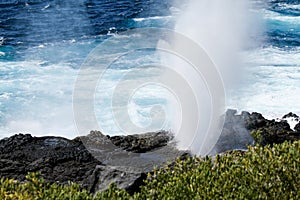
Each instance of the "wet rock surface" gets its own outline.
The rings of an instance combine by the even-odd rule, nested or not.
[[[295,141],[300,139],[300,121],[292,130],[286,119],[292,118],[296,121],[299,121],[299,117],[293,113],[289,113],[281,118],[283,119],[273,119],[271,120],[264,118],[262,114],[255,112],[251,113],[244,111],[239,114],[238,115],[236,110],[228,110],[226,113],[224,127],[219,139],[212,152],[213,153],[221,153],[225,151],[230,151],[236,149],[240,149],[242,150],[247,148],[247,146],[257,143],[264,146],[282,143],[285,141]]]
[[[33,172],[40,171],[45,179],[50,182],[67,183],[69,180],[80,183],[88,176],[92,173],[92,169],[101,163],[100,161],[95,159],[86,149],[80,141],[74,141],[59,137],[33,137],[28,134],[19,134],[8,138],[0,140],[0,176],[5,177],[12,178],[23,181],[28,172]]]
[[[254,140],[250,133],[249,129],[246,128],[246,120],[249,116],[250,114],[246,112],[242,112],[242,114],[238,115],[237,116],[237,111],[233,110],[227,110],[226,114],[225,115],[225,120],[222,132],[212,152],[212,154],[223,153],[221,152],[230,151],[236,149],[246,149],[248,145],[250,145],[254,144]]]
[[[28,134],[20,134],[0,140],[0,177],[14,178],[23,182],[28,172],[33,172],[40,171],[44,179],[49,182],[54,182],[66,184],[70,181],[78,183],[83,187],[92,192],[106,189],[110,183],[115,182],[118,187],[126,189],[130,193],[137,191],[145,178],[147,173],[151,171],[154,166],[160,166],[172,161],[177,157],[182,155],[186,152],[178,151],[173,144],[168,142],[173,138],[166,132],[149,133],[139,135],[112,137],[106,136],[97,131],[93,131],[88,135],[70,140],[60,137],[34,137]]]

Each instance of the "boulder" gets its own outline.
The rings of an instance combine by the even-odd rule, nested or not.
[[[89,183],[93,183],[95,184],[90,184],[90,186],[88,190],[94,193],[98,191],[102,191],[104,190],[112,183],[116,184],[118,188],[122,188],[124,189],[131,194],[132,194],[139,191],[139,187],[143,184],[144,178],[145,180],[147,176],[145,172],[136,172],[135,168],[120,166],[107,166],[99,165],[97,166],[96,166],[91,176],[89,176],[87,180]]]

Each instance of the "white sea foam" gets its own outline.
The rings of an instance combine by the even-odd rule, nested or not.
[[[249,64],[249,66],[246,71],[246,75],[244,78],[242,87],[239,88],[234,91],[231,91],[231,97],[228,104],[230,108],[235,108],[241,111],[243,110],[259,112],[263,113],[267,118],[280,118],[285,114],[292,112],[299,114],[300,112],[300,104],[298,100],[300,97],[300,90],[298,86],[300,85],[300,53],[298,49],[288,51],[273,47],[269,47],[250,52],[246,52]]]
[[[259,65],[278,66],[300,66],[300,49],[299,47],[292,49],[289,50],[285,49],[281,49],[277,47],[270,46],[268,47],[256,49],[254,51],[250,51],[244,52],[244,56],[248,63],[252,65]]]
[[[274,21],[274,20],[282,22],[286,22],[294,24],[300,24],[300,16],[288,16],[272,11],[265,9],[263,10],[263,14],[265,18],[265,19],[269,19]]]
[[[170,19],[174,17],[172,16],[152,16],[154,17],[140,18],[134,18],[132,19],[137,22],[146,21],[157,20],[161,20]]]
[[[2,45],[4,41],[4,37],[0,37],[0,47]]]
[[[282,8],[285,9],[300,9],[300,4],[292,4],[282,3],[277,4]]]
[[[20,132],[27,133],[31,133],[35,135],[63,135],[70,138],[74,137],[75,129],[73,124],[72,105],[72,86],[77,72],[73,69],[65,65],[54,65],[45,67],[41,67],[38,60],[29,62],[23,61],[25,62],[0,62],[1,71],[5,76],[1,75],[0,86],[0,91],[2,91],[0,98],[0,109],[5,112],[0,117],[1,124],[0,131],[0,136],[5,136]]]

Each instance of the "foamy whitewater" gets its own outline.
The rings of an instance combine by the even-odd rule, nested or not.
[[[173,29],[187,35],[203,45],[214,61],[223,75],[226,92],[226,107],[235,109],[260,112],[267,117],[278,118],[291,111],[300,114],[299,92],[300,78],[300,12],[300,3],[285,1],[249,1],[250,7],[232,0],[224,1],[204,1],[175,3],[167,0],[156,2],[145,0],[134,2],[127,0],[114,2],[72,0],[64,2],[50,2],[41,1],[24,3],[12,1],[0,2],[0,139],[21,132],[36,135],[58,135],[70,138],[78,136],[73,115],[72,99],[74,86],[79,69],[89,53],[106,39],[119,32],[134,28],[157,27]],[[159,60],[159,56],[153,56],[153,52],[143,59],[137,56],[118,61],[113,69],[104,79],[105,87],[99,89],[96,95],[101,96],[101,101],[96,103],[95,114],[105,134],[116,135],[122,133],[113,120],[110,108],[112,92],[120,77],[134,66],[146,62],[153,62]],[[152,121],[149,112],[154,105],[162,105],[170,109],[169,95],[160,87],[148,87],[136,93],[128,107],[130,117],[138,126],[146,126]],[[161,127],[150,127],[148,131],[160,129],[172,129],[172,124],[170,119]],[[145,76],[152,76],[156,75],[156,69],[148,68],[145,72]],[[244,9],[249,7],[249,13]]]

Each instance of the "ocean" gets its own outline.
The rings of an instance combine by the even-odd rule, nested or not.
[[[80,69],[88,56],[93,49],[108,39],[126,31],[138,28],[164,28],[173,29],[187,1],[175,2],[171,0],[156,1],[152,0],[141,0],[137,1],[127,0],[65,0],[0,0],[0,139],[18,133],[30,133],[36,136],[47,135],[56,135],[71,138],[78,136],[74,119],[73,102],[74,86]],[[298,99],[300,91],[300,2],[291,0],[271,1],[257,1],[250,1],[254,5],[252,10],[259,18],[262,31],[255,39],[260,42],[240,52],[246,63],[243,77],[237,86],[226,94],[226,107],[234,109],[260,112],[265,116],[271,118],[279,118],[291,111],[300,115],[300,103]],[[124,134],[116,124],[111,109],[111,98],[117,83],[124,74],[137,65],[154,63],[160,58],[154,51],[148,54],[138,53],[115,62],[114,67],[102,79],[104,87],[99,87],[95,95],[95,115],[103,133],[111,135]],[[140,126],[144,127],[152,123],[151,108],[156,105],[163,105],[166,109],[167,116],[172,115],[167,112],[173,109],[168,101],[169,97],[164,88],[152,86],[143,88],[135,93],[128,105],[128,114],[133,122]],[[171,117],[162,126],[160,122],[146,130],[170,129]],[[156,76],[157,70],[151,67],[144,70],[144,77]]]

